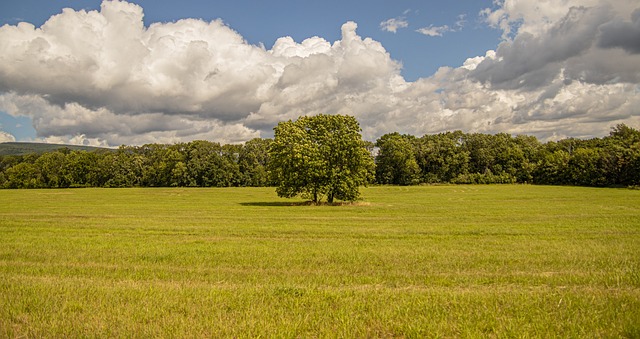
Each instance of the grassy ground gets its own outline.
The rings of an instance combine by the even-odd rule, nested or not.
[[[276,197],[272,188],[201,189],[124,189],[0,190],[0,337],[440,337],[640,337],[640,190],[505,185],[493,186],[374,187],[363,189],[364,202],[346,206],[309,206]]]

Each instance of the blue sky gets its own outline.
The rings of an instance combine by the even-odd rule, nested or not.
[[[638,92],[638,54],[635,49],[638,1],[571,0],[561,3],[517,0],[491,1],[256,1],[242,0],[219,2],[199,0],[171,1],[141,0],[126,2],[20,0],[0,3],[0,40],[4,39],[4,69],[0,68],[0,131],[8,139],[116,145],[122,143],[173,142],[204,138],[225,142],[240,142],[255,136],[268,137],[273,124],[302,114],[339,113],[355,115],[363,126],[363,135],[370,140],[394,131],[419,135],[457,129],[469,132],[532,134],[542,139],[601,136],[618,122],[637,124],[639,113],[633,108]],[[154,39],[161,34],[179,42],[175,51],[167,50]],[[629,41],[605,40],[606,32],[626,32]],[[197,71],[179,63],[171,72],[167,67],[175,58],[199,65]],[[202,53],[194,57],[188,46],[197,41],[206,41]],[[605,94],[615,100],[594,105],[587,98]],[[107,35],[107,21],[121,26],[121,35]],[[350,32],[355,35],[359,48],[345,48]],[[93,27],[86,37],[79,35],[82,27]],[[292,36],[295,45],[277,39]],[[140,32],[135,22],[142,19],[145,28]],[[560,26],[569,32],[557,39]],[[213,75],[222,75],[220,82],[211,81]],[[126,39],[139,33],[139,42]],[[19,49],[34,60],[20,57]],[[197,19],[173,25],[181,19]],[[21,26],[20,22],[32,23],[33,27]],[[64,7],[73,9],[60,16]],[[210,22],[220,18],[224,24]],[[86,40],[85,46],[73,42]],[[292,76],[294,68],[303,70]]]

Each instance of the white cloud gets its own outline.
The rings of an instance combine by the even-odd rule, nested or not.
[[[443,67],[432,76],[408,83],[400,74],[402,64],[392,59],[380,42],[359,36],[355,22],[343,24],[341,40],[330,42],[316,36],[298,43],[288,36],[278,39],[270,50],[247,43],[243,37],[220,21],[184,20],[172,23],[157,23],[144,28],[141,7],[126,2],[105,1],[99,11],[64,11],[38,28],[25,23],[0,27],[0,110],[15,116],[30,116],[39,139],[97,145],[164,143],[202,139],[223,142],[239,142],[260,136],[269,136],[276,122],[319,113],[350,114],[359,118],[365,138],[373,140],[385,133],[397,131],[417,135],[459,129],[468,132],[500,132],[532,134],[544,139],[571,136],[587,137],[607,134],[610,127],[623,121],[637,127],[640,122],[640,72],[635,29],[639,16],[632,6],[615,3],[592,6],[590,1],[567,0],[561,4],[507,0],[484,12],[487,22],[503,28],[509,38],[483,56],[471,57],[459,68]],[[462,28],[465,18],[461,16],[455,26],[425,27],[423,34],[437,35]]]
[[[446,32],[458,32],[465,28],[464,27],[466,23],[466,14],[461,14],[457,16],[457,21],[453,25],[453,27],[448,26],[450,25],[436,26],[432,25],[418,29],[416,32],[420,33],[427,36],[434,37],[439,37],[443,36]]]
[[[417,30],[416,31],[421,34],[433,37],[439,36],[443,36],[444,33],[452,31],[452,30],[448,25],[440,26],[435,26],[431,25],[428,27],[424,27]]]
[[[380,28],[384,31],[393,32],[391,33],[396,33],[398,29],[408,27],[409,24],[407,20],[403,17],[400,17],[396,18],[392,18],[387,20],[380,23]]]
[[[456,30],[459,31],[463,29],[467,22],[466,17],[468,16],[465,14],[460,14],[458,17],[458,19],[455,24]]]
[[[0,143],[8,142],[12,142],[16,141],[15,137],[11,134],[7,132],[0,130]]]

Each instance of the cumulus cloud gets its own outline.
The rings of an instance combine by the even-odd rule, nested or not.
[[[222,142],[240,142],[259,136],[268,137],[278,121],[320,113],[355,115],[360,120],[365,138],[372,140],[385,133],[397,131],[417,135],[460,129],[466,132],[533,134],[544,139],[571,136],[587,137],[606,134],[614,124],[624,122],[636,126],[640,121],[638,86],[640,78],[637,30],[639,14],[629,4],[607,3],[600,0],[568,0],[561,3],[506,0],[481,13],[488,24],[504,29],[504,42],[483,56],[472,56],[459,68],[443,67],[430,77],[408,83],[401,75],[401,64],[393,59],[378,41],[358,35],[356,22],[344,23],[340,40],[332,42],[316,36],[297,43],[290,37],[279,38],[270,50],[247,43],[242,36],[219,20],[207,22],[193,19],[144,26],[142,7],[122,1],[104,1],[100,11],[76,11],[68,9],[48,20],[41,28],[23,23],[0,27],[0,110],[15,116],[29,116],[40,139],[98,145],[165,143],[203,139]],[[466,18],[462,15],[454,28],[428,26],[423,34],[441,35],[447,30],[461,29]],[[402,23],[390,22],[381,29],[403,29]]]
[[[11,134],[0,130],[0,143],[8,142],[12,142],[16,141],[15,137]]]
[[[380,23],[380,28],[384,31],[393,32],[391,33],[396,33],[398,29],[408,27],[409,24],[407,20],[403,17],[400,17],[396,18],[392,18],[384,21]]]

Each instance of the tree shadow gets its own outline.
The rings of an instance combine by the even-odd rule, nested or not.
[[[337,202],[331,203],[323,202],[315,203],[312,201],[299,201],[295,202],[285,201],[270,201],[266,202],[244,202],[238,203],[243,206],[254,207],[284,207],[307,206],[336,206],[359,205],[367,205],[366,203],[348,202]]]
[[[244,202],[238,203],[243,206],[256,207],[280,207],[303,206],[309,206],[313,205],[313,202],[283,202],[270,201],[266,202]]]

